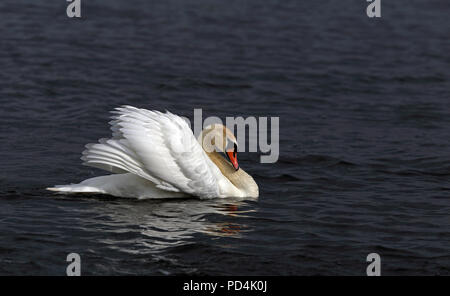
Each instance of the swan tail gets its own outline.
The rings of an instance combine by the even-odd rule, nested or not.
[[[108,189],[111,189],[112,185],[114,185],[114,180],[119,180],[123,178],[114,178],[114,176],[121,176],[119,175],[110,175],[104,176],[96,177],[85,180],[78,184],[56,185],[53,187],[46,188],[47,190],[55,192],[64,193],[108,193]]]
[[[137,176],[131,173],[126,173],[124,174],[116,174],[96,177],[85,180],[79,184],[59,185],[55,185],[54,187],[46,188],[47,190],[63,194],[78,193],[90,193],[107,194],[119,197],[132,197],[140,199],[149,198],[185,197],[187,195],[181,192],[166,191],[159,188],[153,183],[143,178]]]

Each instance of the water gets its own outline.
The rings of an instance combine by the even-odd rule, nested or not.
[[[82,259],[82,275],[365,275],[367,254],[375,252],[381,255],[383,275],[450,275],[450,149],[449,4],[445,1],[382,1],[382,19],[369,19],[365,13],[366,1],[232,1],[91,1],[82,1],[82,19],[70,19],[65,15],[66,1],[45,1],[5,0],[0,3],[0,25],[3,29],[0,39],[0,156],[0,274],[65,275],[67,253],[78,252]],[[260,199],[255,202],[238,202],[231,200],[202,201],[193,199],[139,201],[101,196],[58,196],[45,191],[45,187],[79,181],[105,173],[82,165],[79,158],[85,144],[109,135],[108,111],[121,104],[164,110],[192,118],[194,108],[203,108],[203,116],[280,116],[280,158],[276,164],[259,164],[259,153],[246,153],[240,156],[240,166],[254,176],[260,187]]]

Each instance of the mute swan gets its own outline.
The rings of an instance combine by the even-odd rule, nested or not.
[[[63,193],[101,193],[120,197],[149,198],[161,198],[195,196],[202,198],[231,197],[256,199],[259,194],[258,186],[252,177],[239,167],[237,160],[237,142],[232,132],[222,125],[216,124],[209,126],[203,130],[197,142],[187,122],[180,117],[169,112],[164,113],[137,108],[130,106],[122,106],[114,110],[111,123],[112,137],[108,139],[101,139],[95,144],[87,144],[82,156],[83,164],[108,171],[115,174],[87,179],[79,184],[59,185],[46,189]]]

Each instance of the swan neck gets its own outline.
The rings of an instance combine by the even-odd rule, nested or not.
[[[222,155],[216,152],[206,152],[209,157],[214,164],[218,167],[221,172],[231,183],[245,195],[251,197],[258,197],[259,194],[258,187],[254,179],[241,168],[236,171],[230,162],[225,159]]]

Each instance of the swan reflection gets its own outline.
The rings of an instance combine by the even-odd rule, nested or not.
[[[103,233],[108,232],[109,234],[107,239],[102,238],[101,242],[106,244],[111,248],[130,253],[153,253],[162,251],[168,248],[191,244],[193,236],[204,235],[212,239],[218,239],[227,237],[238,238],[250,230],[248,226],[241,222],[250,213],[255,211],[247,202],[230,200],[193,200],[189,199],[183,200],[178,199],[159,201],[152,200],[146,201],[126,201],[102,203],[101,208],[95,209],[102,213],[100,226]],[[221,246],[228,247],[228,243]]]

